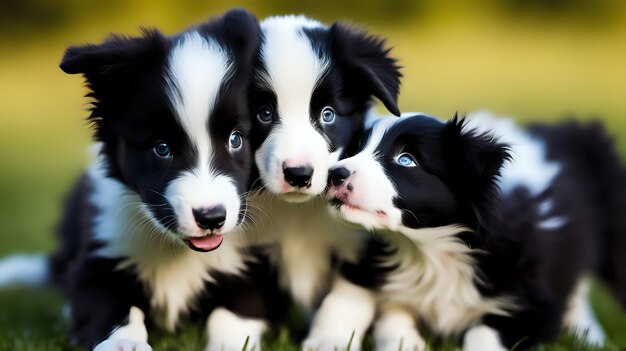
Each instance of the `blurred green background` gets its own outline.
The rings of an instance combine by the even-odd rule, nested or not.
[[[110,32],[138,35],[138,26],[157,27],[169,35],[235,6],[243,6],[256,13],[259,18],[274,14],[303,13],[328,23],[338,20],[347,20],[385,37],[404,68],[400,104],[402,111],[422,111],[446,117],[479,109],[489,109],[501,114],[514,116],[522,121],[556,121],[571,117],[579,119],[601,118],[615,139],[621,154],[626,158],[626,0],[481,0],[471,1],[351,0],[253,1],[233,2],[221,0],[110,0],[23,0],[0,2],[0,224],[0,257],[13,252],[50,251],[54,246],[54,228],[61,209],[61,202],[72,181],[88,163],[89,130],[85,122],[87,102],[81,77],[64,75],[57,66],[67,45],[101,41]],[[616,345],[626,348],[626,318],[602,290],[596,289],[594,302]],[[14,298],[0,294],[0,312],[3,302]]]

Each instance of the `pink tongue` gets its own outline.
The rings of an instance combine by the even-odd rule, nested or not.
[[[223,235],[208,235],[204,237],[194,237],[188,239],[191,244],[196,248],[207,251],[215,249],[221,245],[223,239]]]

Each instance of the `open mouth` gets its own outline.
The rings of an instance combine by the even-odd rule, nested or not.
[[[207,252],[212,251],[218,248],[222,243],[223,239],[223,235],[211,234],[201,237],[189,237],[183,240],[192,250],[200,252]]]

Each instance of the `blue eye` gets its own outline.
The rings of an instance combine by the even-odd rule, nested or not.
[[[417,163],[412,156],[408,153],[404,153],[399,155],[396,157],[396,163],[403,167],[416,167]]]
[[[328,123],[332,123],[334,120],[336,115],[334,109],[331,107],[326,106],[323,110],[322,109],[321,116],[323,122]]]
[[[266,107],[262,107],[257,114],[258,119],[262,122],[264,123],[268,123],[272,121],[273,117],[273,112],[270,108]]]
[[[243,144],[243,138],[240,132],[234,131],[230,136],[229,141],[229,145],[231,150],[237,150],[241,148]]]
[[[168,144],[164,142],[159,142],[154,145],[153,150],[156,155],[161,158],[168,158],[172,157],[172,153],[170,148]]]

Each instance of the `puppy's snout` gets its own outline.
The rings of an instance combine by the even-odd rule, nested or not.
[[[309,187],[311,184],[311,179],[314,171],[313,167],[309,166],[304,166],[300,167],[287,167],[283,169],[284,178],[286,182],[292,186],[301,188],[305,187]]]
[[[196,223],[198,227],[204,230],[209,229],[214,229],[212,230],[220,229],[224,225],[226,218],[227,213],[225,207],[221,205],[210,208],[192,209],[193,215]]]
[[[332,169],[329,172],[329,177],[328,179],[329,185],[333,186],[337,186],[342,185],[345,181],[351,174],[351,173],[347,168],[343,167],[340,167]]]

